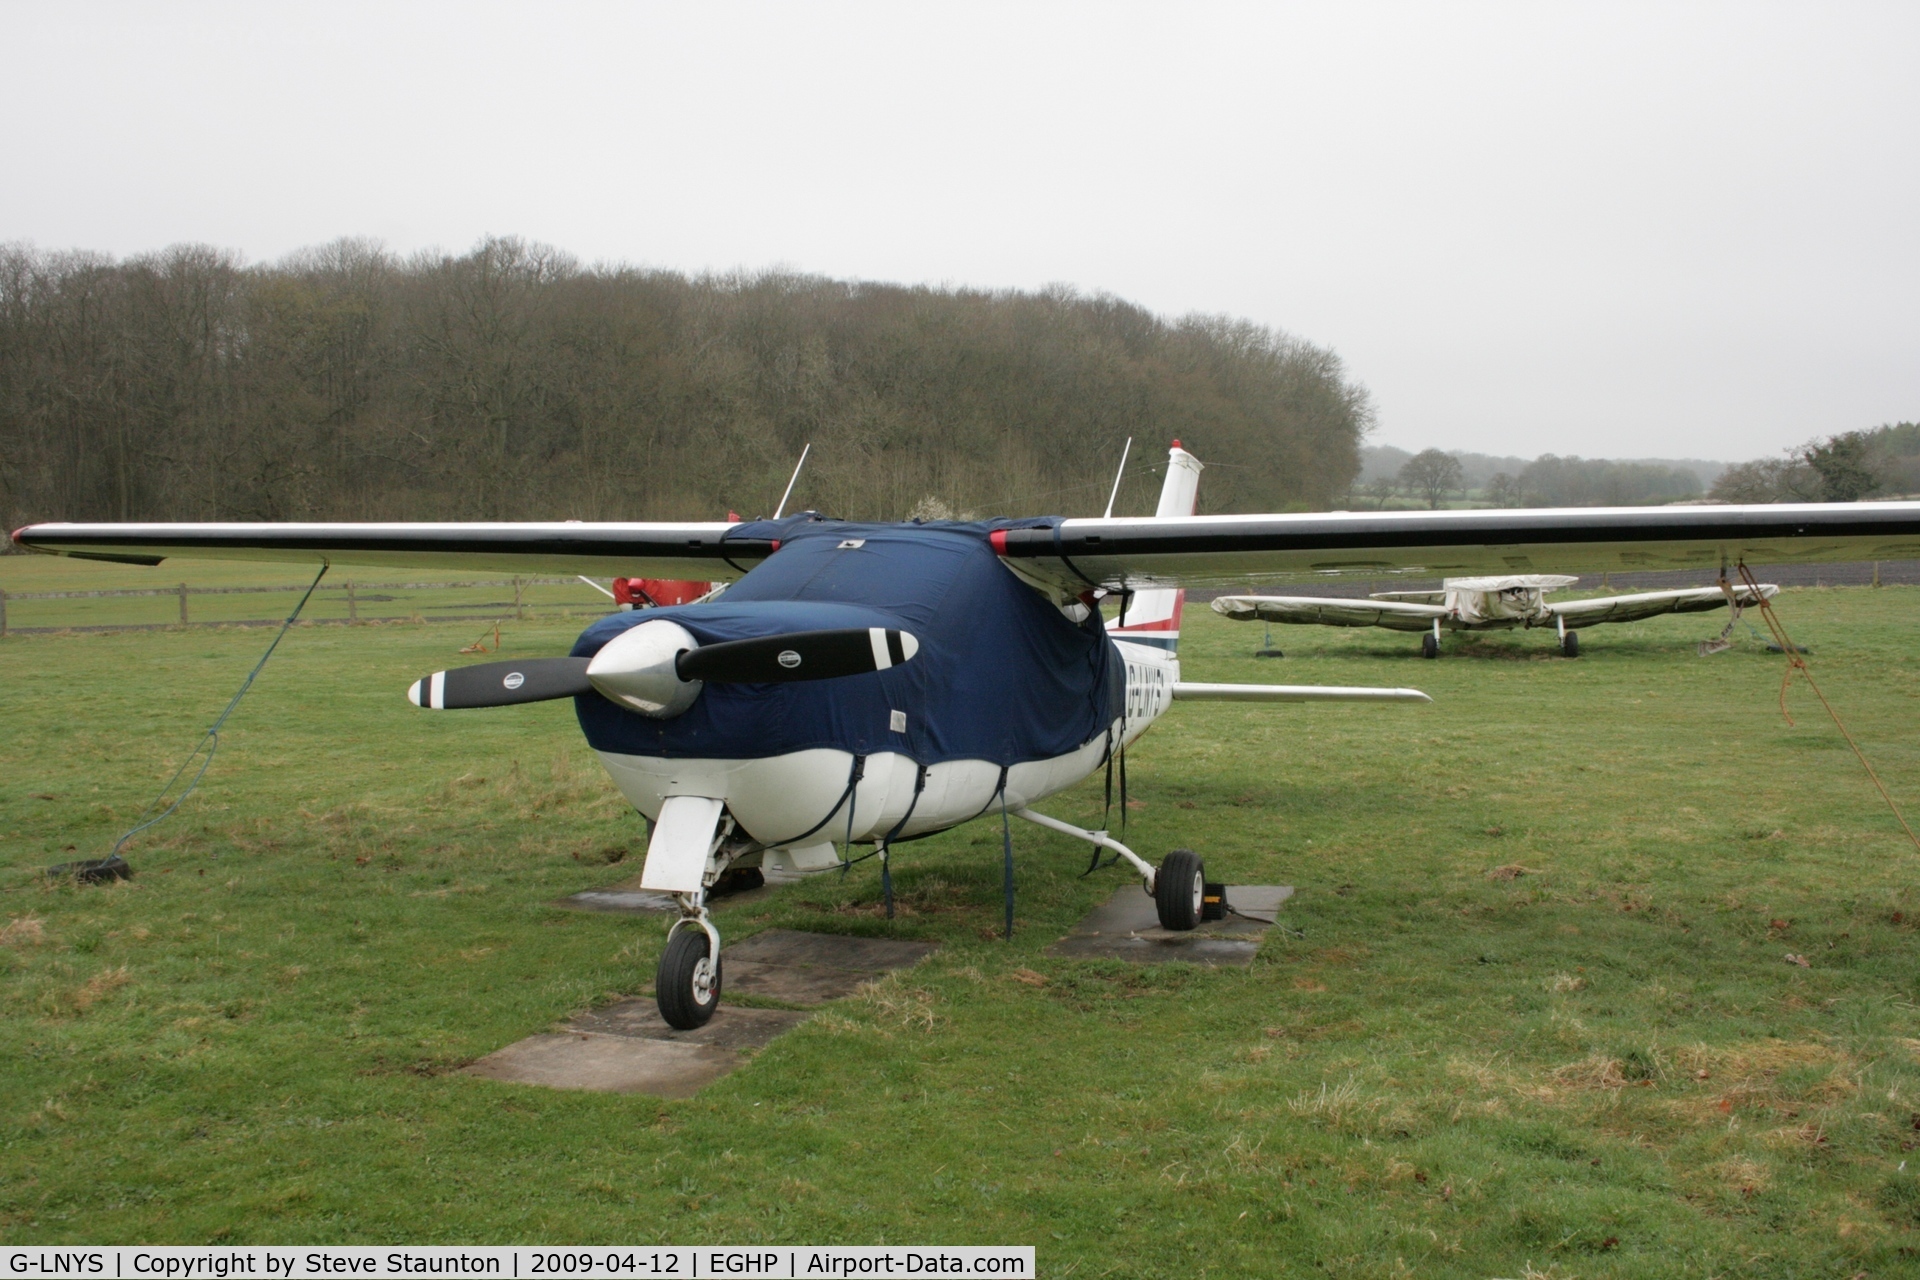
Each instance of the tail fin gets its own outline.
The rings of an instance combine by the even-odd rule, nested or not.
[[[1126,604],[1124,617],[1108,620],[1107,629],[1114,637],[1177,651],[1185,589],[1152,588],[1136,592]],[[1194,514],[1199,476],[1204,465],[1175,440],[1170,448],[1167,472],[1154,518],[1184,517]]]

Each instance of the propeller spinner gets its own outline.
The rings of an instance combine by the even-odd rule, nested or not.
[[[639,624],[607,644],[593,657],[540,658],[478,664],[437,672],[409,686],[408,701],[428,709],[455,709],[504,706],[570,697],[594,690],[625,707],[655,718],[670,718],[687,710],[706,681],[726,683],[780,683],[837,678],[887,669],[913,659],[920,645],[911,632],[877,627],[809,631],[701,645],[679,624],[662,618]]]

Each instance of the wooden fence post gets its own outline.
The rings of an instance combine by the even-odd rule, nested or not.
[[[1873,564],[1873,569],[1872,586],[1877,588],[1882,586],[1880,571],[1880,563],[1876,560]],[[4,628],[0,626],[0,634],[4,634]]]
[[[4,638],[7,634],[6,599],[6,592],[0,588],[0,638]]]
[[[515,612],[518,619],[524,620],[525,615],[522,603],[522,586],[520,578],[516,577],[513,579],[514,593],[514,602]]]
[[[188,604],[188,586],[183,582],[178,585],[179,609],[179,621],[181,625],[187,625],[189,621]]]
[[[347,598],[349,609],[349,625],[356,625],[358,621],[357,602],[354,584],[350,581],[346,584]]]

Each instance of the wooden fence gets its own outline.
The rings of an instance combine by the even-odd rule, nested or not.
[[[170,627],[278,625],[307,588],[306,584],[196,587],[183,583],[155,588],[10,592],[0,590],[0,635],[161,629]],[[607,613],[616,606],[597,588],[580,578],[516,578],[451,582],[325,582],[315,591],[302,620],[345,625],[380,622],[493,621],[508,618]],[[177,618],[113,621],[116,606],[101,607],[97,602],[138,599],[154,603],[170,598],[177,601]],[[210,608],[207,597],[253,597],[257,600],[220,601],[236,607]],[[511,599],[480,599],[511,590]],[[268,595],[287,598],[268,608]]]

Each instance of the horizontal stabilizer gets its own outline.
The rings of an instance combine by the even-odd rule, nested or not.
[[[593,690],[587,676],[588,658],[561,657],[486,663],[437,672],[410,685],[407,698],[415,705],[433,709],[461,709],[515,705],[575,696]]]
[[[1431,702],[1432,698],[1417,689],[1399,688],[1224,684],[1175,682],[1172,697],[1177,701],[1225,701],[1292,703],[1331,701],[1389,702]]]

